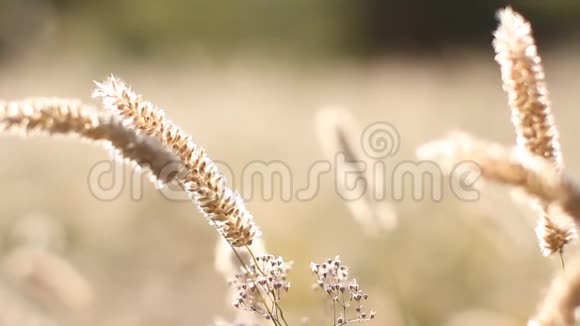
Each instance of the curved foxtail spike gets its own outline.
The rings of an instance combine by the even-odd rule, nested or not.
[[[251,245],[254,239],[260,234],[252,216],[245,206],[243,199],[227,186],[215,163],[207,156],[204,149],[193,142],[190,136],[168,119],[163,111],[134,92],[120,80],[112,76],[102,83],[96,83],[97,87],[93,94],[94,98],[100,98],[105,108],[122,118],[128,126],[132,127],[138,132],[155,138],[176,155],[185,168],[185,172],[178,176],[180,183],[200,210],[225,238],[235,247],[240,247]]]
[[[427,159],[435,161],[444,167],[451,167],[461,162],[470,162],[474,173],[485,180],[521,189],[541,204],[549,212],[558,217],[559,227],[572,232],[563,236],[569,242],[575,235],[575,229],[572,223],[568,223],[571,217],[576,224],[580,224],[580,189],[577,184],[572,178],[555,167],[550,161],[517,148],[507,148],[502,145],[476,140],[465,135],[462,136],[455,134],[449,137],[426,144],[418,148],[417,155],[420,159]]]
[[[498,12],[499,26],[494,34],[495,38],[493,44],[496,54],[495,60],[500,64],[503,87],[508,96],[508,101],[512,114],[512,120],[516,133],[518,147],[547,160],[560,172],[563,167],[563,160],[560,148],[559,137],[551,111],[544,71],[542,65],[532,33],[530,24],[519,14],[508,7]],[[574,230],[562,225],[566,223],[558,223],[559,217],[548,214],[546,207],[534,205],[539,211],[539,218],[537,231],[539,243],[543,254],[547,256],[556,253],[562,253],[564,245],[575,235]]]
[[[117,119],[109,113],[99,111],[76,100],[57,98],[32,98],[18,101],[0,101],[0,134],[15,134],[26,135],[43,134],[53,136],[61,135],[78,137],[79,139],[98,143],[112,149],[119,155],[128,161],[142,168],[148,169],[156,180],[161,184],[171,182],[179,168],[177,156],[165,149],[158,140],[151,137],[137,134],[134,130],[126,127]]]
[[[553,162],[556,167],[561,168],[563,164],[562,154],[560,149],[559,136],[551,111],[544,71],[542,65],[532,33],[530,24],[519,14],[508,7],[498,13],[500,24],[494,34],[495,38],[493,43],[496,54],[495,60],[500,64],[503,87],[508,96],[508,102],[512,112],[512,120],[517,136],[517,145],[535,154]]]

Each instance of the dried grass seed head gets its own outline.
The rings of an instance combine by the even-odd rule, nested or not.
[[[532,153],[552,161],[558,168],[562,168],[562,156],[557,132],[551,112],[544,72],[542,65],[532,33],[530,24],[519,14],[508,7],[498,13],[500,24],[494,35],[495,37],[493,44],[496,52],[496,61],[500,64],[503,87],[508,95],[508,101],[512,111],[512,121],[516,130],[518,144]]]
[[[518,147],[551,162],[559,172],[563,167],[563,160],[559,140],[559,135],[552,116],[543,66],[532,33],[531,24],[509,7],[498,13],[500,24],[495,33],[494,46],[496,53],[496,61],[500,64],[503,87],[508,96],[508,100],[512,113],[512,122],[516,131]],[[562,252],[564,245],[576,236],[575,228],[563,227],[566,217],[550,216],[547,211],[548,207],[540,207],[537,231],[540,247],[544,255],[550,255],[556,252]]]
[[[578,224],[580,220],[580,189],[572,177],[556,168],[551,162],[536,155],[531,154],[527,151],[516,148],[510,149],[500,145],[476,140],[468,137],[456,137],[452,136],[423,145],[418,149],[417,154],[421,159],[431,159],[445,167],[450,167],[460,162],[469,161],[473,163],[474,173],[479,173],[484,180],[522,189],[530,196],[540,201],[550,215],[561,214],[571,217]]]
[[[154,179],[161,184],[171,182],[179,168],[177,156],[164,148],[157,140],[147,136],[137,134],[134,130],[125,127],[112,115],[83,104],[79,101],[59,98],[31,98],[17,101],[0,101],[0,134],[16,134],[28,136],[38,134],[53,136],[74,136],[89,142],[96,142],[102,146],[113,150],[115,156],[119,156],[138,167],[150,171]]]
[[[575,225],[567,216],[559,215],[557,219],[553,219],[548,215],[539,218],[535,231],[540,242],[540,247],[544,256],[549,256],[556,253],[563,253],[564,246],[577,238],[577,231]]]
[[[215,163],[206,155],[205,150],[193,142],[190,136],[165,117],[165,113],[133,91],[121,81],[112,76],[102,83],[96,83],[97,87],[93,93],[94,97],[101,99],[105,108],[118,115],[124,120],[126,124],[145,134],[158,139],[161,143],[178,156],[186,171],[178,177],[182,186],[202,212],[225,238],[235,247],[250,245],[255,238],[259,236],[259,231],[253,220],[251,213],[247,210],[241,196],[226,186],[225,179],[220,173]]]

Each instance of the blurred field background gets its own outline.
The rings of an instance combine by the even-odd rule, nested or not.
[[[413,158],[416,146],[457,128],[507,145],[516,142],[491,43],[497,9],[508,4],[504,1],[295,0],[197,1],[113,0],[94,1],[50,0],[0,0],[0,98],[13,99],[34,96],[74,97],[91,103],[92,82],[114,72],[163,109],[217,160],[224,161],[238,174],[248,162],[280,160],[291,166],[296,190],[305,184],[309,165],[325,158],[317,140],[314,119],[318,108],[334,104],[351,110],[363,125],[386,120],[397,128],[402,138],[398,156],[388,158],[387,165]],[[97,162],[108,159],[107,151],[68,139],[1,137],[0,142],[0,217],[0,325],[92,325],[115,326],[152,325],[209,325],[217,316],[232,317],[226,298],[226,284],[213,268],[216,235],[190,202],[166,200],[151,184],[143,182],[144,197],[137,201],[131,199],[129,184],[117,199],[103,202],[92,195],[87,184],[89,171]],[[291,274],[292,288],[283,305],[296,323],[305,316],[319,326],[327,315],[317,294],[309,290],[313,280],[307,263],[339,254],[370,296],[368,306],[378,312],[376,325],[522,325],[529,318],[553,274],[561,268],[558,258],[541,258],[535,239],[533,214],[509,198],[509,192],[499,187],[483,193],[480,202],[464,203],[447,193],[443,202],[405,200],[395,204],[401,221],[399,228],[374,239],[364,236],[334,190],[332,177],[325,175],[317,197],[307,202],[252,199],[248,204],[262,230],[270,252],[296,262]],[[533,22],[544,63],[567,169],[580,174],[580,157],[574,148],[578,130],[580,4],[569,1],[512,1],[511,5]],[[16,249],[35,240],[50,248],[89,282],[84,295],[56,301],[40,280],[23,277],[31,267],[13,257]],[[115,178],[115,182],[129,182],[129,172]],[[54,275],[70,281],[67,273]]]

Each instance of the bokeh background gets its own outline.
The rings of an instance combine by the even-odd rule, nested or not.
[[[167,114],[203,145],[214,159],[226,162],[238,176],[248,162],[280,160],[290,166],[297,189],[304,184],[311,163],[327,158],[318,141],[315,120],[317,110],[330,105],[348,108],[363,126],[379,120],[394,124],[401,136],[401,150],[387,164],[413,159],[416,146],[457,129],[509,145],[515,142],[491,44],[496,10],[509,4],[532,21],[544,63],[567,168],[579,174],[580,158],[576,151],[579,55],[580,3],[565,0],[539,1],[314,0],[172,1],[140,0],[0,0],[0,98],[13,99],[35,96],[73,97],[89,102],[93,83],[114,72],[147,98],[167,110]],[[0,264],[0,325],[92,325],[115,326],[152,325],[210,325],[217,316],[231,320],[233,313],[226,301],[226,283],[214,268],[214,248],[218,237],[190,202],[166,200],[151,183],[142,183],[143,198],[131,199],[131,170],[113,178],[127,187],[115,200],[104,201],[94,197],[88,185],[89,172],[96,163],[108,159],[107,151],[72,140],[39,138],[23,139],[11,136],[0,138]],[[293,285],[283,304],[295,326],[305,316],[315,325],[330,325],[319,294],[312,292],[309,263],[339,254],[370,296],[368,306],[378,312],[376,325],[522,325],[532,314],[553,274],[561,269],[558,257],[542,258],[535,242],[534,215],[522,205],[512,201],[508,191],[500,187],[484,192],[480,201],[466,204],[448,194],[442,202],[405,200],[395,203],[401,223],[395,230],[372,237],[365,236],[334,189],[330,176],[321,179],[320,193],[309,201],[252,198],[247,204],[262,229],[269,251],[295,262],[291,277]],[[21,250],[29,246],[50,248],[46,256]]]

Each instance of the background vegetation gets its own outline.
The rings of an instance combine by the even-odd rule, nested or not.
[[[395,51],[403,51],[428,55],[438,54],[458,46],[486,48],[491,38],[490,32],[495,26],[494,14],[497,9],[510,4],[522,11],[534,22],[541,40],[554,40],[569,39],[580,31],[580,5],[574,2],[562,0],[551,1],[529,0],[501,1],[497,0],[468,2],[457,0],[432,1],[420,0],[399,1],[395,0],[306,0],[284,1],[255,0],[235,1],[174,0],[170,1],[144,0],[105,0],[101,1],[79,0],[1,0],[0,5],[0,51],[5,57],[33,39],[47,38],[55,50],[66,48],[120,52],[127,55],[138,57],[171,55],[182,58],[199,51],[210,54],[231,55],[240,51],[277,50],[277,54],[290,57],[307,54],[342,55],[365,58]]]

